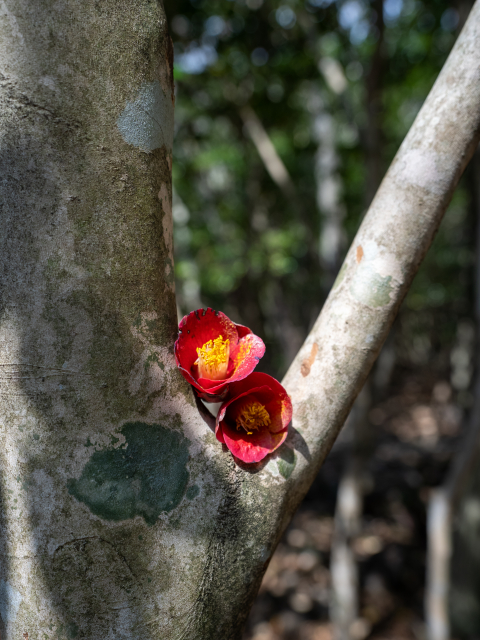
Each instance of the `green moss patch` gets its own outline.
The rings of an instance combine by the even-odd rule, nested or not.
[[[188,440],[181,434],[159,425],[137,422],[125,424],[121,429],[126,441],[121,447],[94,452],[85,466],[79,479],[70,479],[67,484],[70,494],[88,506],[92,513],[106,520],[121,521],[141,515],[150,526],[155,523],[161,512],[170,512],[180,503],[185,493],[189,478],[189,473],[186,466],[189,458],[188,449]]]
[[[289,447],[284,444],[278,451],[279,460],[277,460],[277,465],[280,473],[286,480],[290,477],[296,465],[296,458],[295,451]]]

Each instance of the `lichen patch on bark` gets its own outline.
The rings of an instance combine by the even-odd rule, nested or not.
[[[189,457],[187,440],[179,433],[157,424],[135,423],[126,423],[120,431],[125,438],[125,444],[118,448],[110,448],[94,452],[85,466],[79,479],[69,479],[68,484],[69,493],[78,500],[86,504],[93,513],[105,520],[121,521],[140,516],[150,525],[154,524],[161,512],[170,512],[179,504],[185,493],[189,478],[187,464]]]
[[[435,194],[441,194],[445,189],[445,179],[444,174],[437,165],[437,154],[432,151],[428,153],[418,149],[413,149],[405,154],[395,167],[396,178],[401,184],[406,182],[419,187]]]
[[[350,292],[352,296],[362,303],[375,308],[387,305],[391,299],[390,295],[393,290],[391,283],[393,277],[389,276],[383,277],[376,273],[373,267],[369,265],[359,274],[353,280],[350,287]]]
[[[352,297],[363,304],[373,308],[383,307],[389,304],[393,298],[392,295],[400,283],[401,279],[401,272],[395,257],[385,250],[373,240],[368,240],[357,246],[355,253],[355,260],[349,290]]]
[[[150,152],[163,146],[170,152],[173,145],[173,106],[171,98],[158,81],[152,82],[143,82],[134,100],[128,101],[117,121],[117,126],[124,140],[128,143],[146,152]]]

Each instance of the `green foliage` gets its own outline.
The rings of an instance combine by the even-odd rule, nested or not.
[[[318,313],[341,263],[325,261],[321,248],[332,215],[317,193],[328,180],[325,168],[333,151],[329,172],[338,186],[337,216],[343,231],[339,252],[344,254],[357,229],[372,194],[419,110],[455,40],[459,17],[448,0],[430,3],[413,0],[384,0],[372,0],[174,0],[165,0],[175,46],[177,103],[174,151],[174,213],[177,289],[182,313],[202,304],[219,308],[262,335],[272,346],[262,367],[277,375],[282,374]],[[458,316],[469,313],[469,290],[473,236],[466,226],[469,197],[465,189],[458,192],[444,226],[407,299],[405,313],[443,313],[452,336]],[[295,193],[288,198],[271,178],[243,124],[241,110],[246,104],[255,111],[295,184]],[[330,152],[319,129],[323,115],[329,116],[326,132],[332,139]],[[378,141],[371,127],[379,131]]]

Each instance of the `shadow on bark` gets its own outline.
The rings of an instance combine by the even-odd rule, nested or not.
[[[85,436],[93,413],[88,403],[99,401],[95,394],[99,389],[108,418],[100,416],[100,431],[112,431],[108,414],[130,415],[145,410],[146,390],[140,389],[138,398],[132,398],[126,381],[140,355],[124,318],[113,310],[106,312],[107,303],[86,284],[83,291],[69,289],[71,278],[55,251],[51,256],[42,255],[44,242],[70,242],[57,227],[67,214],[60,187],[55,180],[58,158],[43,153],[41,140],[15,135],[15,144],[4,145],[0,152],[2,183],[1,213],[2,317],[9,338],[14,335],[19,345],[5,352],[2,363],[2,400],[5,413],[25,410],[30,420],[17,432],[8,434],[21,460],[24,506],[28,509],[20,525],[12,523],[12,506],[0,510],[9,520],[1,522],[0,550],[3,562],[0,583],[0,614],[14,622],[20,603],[18,575],[13,579],[17,590],[10,585],[8,557],[15,554],[16,574],[23,561],[13,544],[12,537],[28,549],[35,572],[27,569],[25,578],[37,577],[37,588],[59,639],[112,637],[144,640],[157,637],[158,600],[144,569],[141,540],[147,524],[158,523],[158,512],[171,512],[170,504],[139,507],[138,495],[126,495],[121,513],[116,489],[128,491],[145,481],[156,489],[163,469],[157,467],[156,478],[146,478],[140,471],[149,443],[137,442],[128,460],[129,485],[125,488],[115,471],[101,477],[81,504],[67,490],[65,462],[77,455],[79,446],[88,447]],[[211,554],[202,581],[203,604],[189,615],[190,627],[198,628],[198,617],[210,607],[209,583],[218,571],[216,556],[228,556],[221,547],[236,538],[237,524],[242,523],[229,482],[218,490],[227,493],[227,503],[212,527]],[[97,343],[83,345],[83,349],[96,349],[92,357],[101,363],[96,374],[80,374],[62,366],[72,354],[75,329],[88,322],[96,325]],[[25,616],[21,610],[12,634],[27,633],[36,638],[45,622],[35,610],[35,601],[24,601]],[[14,482],[17,464],[5,464],[2,487]],[[104,457],[121,450],[108,445],[104,447]],[[87,462],[99,453],[94,446],[87,453]],[[0,627],[2,638],[9,637],[3,621]],[[25,158],[36,158],[25,172]],[[186,484],[181,493],[172,500],[185,499]],[[107,488],[112,490],[110,495],[94,496]],[[58,522],[64,525],[65,531],[60,537]],[[165,568],[169,563],[168,554],[164,554]],[[77,156],[76,162],[86,162]]]
[[[10,565],[8,548],[9,542],[8,538],[4,535],[0,535],[0,638],[7,638],[7,629],[10,620],[15,617],[20,601],[18,592],[10,585]],[[0,482],[0,532],[6,532],[7,526],[5,515],[5,482]]]
[[[37,637],[49,624],[60,640],[114,637],[118,640],[154,640],[160,631],[173,640],[238,640],[280,532],[276,530],[277,520],[285,515],[268,516],[278,508],[266,494],[259,502],[256,469],[238,467],[227,453],[216,462],[184,459],[185,468],[194,461],[206,476],[213,477],[218,506],[215,518],[205,523],[201,532],[179,510],[190,498],[184,476],[170,503],[151,498],[169,491],[156,455],[170,465],[168,448],[174,448],[173,459],[184,456],[185,446],[180,419],[153,426],[148,421],[119,424],[118,416],[144,415],[158,397],[169,393],[165,386],[151,393],[142,382],[136,395],[129,392],[128,379],[141,357],[141,349],[124,317],[90,284],[90,273],[72,274],[61,258],[68,249],[79,265],[87,250],[79,245],[83,234],[69,234],[72,225],[82,222],[74,207],[88,209],[88,192],[85,185],[85,205],[78,181],[70,197],[55,179],[69,148],[75,146],[74,163],[86,166],[84,180],[87,186],[90,172],[74,130],[67,127],[61,149],[52,148],[54,123],[43,139],[28,135],[20,125],[0,151],[2,190],[0,233],[2,332],[11,343],[3,356],[2,406],[7,413],[25,412],[23,431],[17,431],[18,418],[12,418],[9,437],[18,451],[28,521],[12,522],[14,511],[6,506],[7,522],[1,522],[0,549],[5,577],[12,571],[17,588],[19,569],[32,587],[19,610],[13,633]],[[185,583],[193,581],[197,599],[185,604],[185,612],[165,625],[165,610],[159,602],[178,577],[168,547],[157,544],[166,516],[179,535],[200,547],[197,576],[185,575]],[[283,447],[273,455],[281,475],[287,479],[294,469],[297,449],[303,456],[310,456],[305,440],[293,430]],[[0,579],[0,614],[12,612],[16,596]],[[13,550],[13,566],[8,564],[14,536],[29,550],[32,564],[27,567],[17,549]],[[3,486],[14,482],[20,466],[4,457]],[[87,433],[110,437],[112,430],[126,438],[126,446],[114,441],[90,443]],[[75,350],[89,354],[81,372],[66,365]],[[90,325],[96,340],[89,342],[81,332]],[[154,552],[161,558],[155,571],[148,570]],[[77,468],[81,475],[72,479],[70,468]],[[165,434],[169,434],[168,447],[161,447]],[[26,157],[35,159],[25,168]]]

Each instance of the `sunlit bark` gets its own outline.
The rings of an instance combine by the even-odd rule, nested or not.
[[[0,607],[2,639],[69,638],[131,640],[234,640],[240,637],[244,621],[274,547],[333,442],[379,350],[397,310],[478,139],[480,115],[479,49],[479,3],[374,201],[320,317],[285,379],[296,408],[290,437],[278,453],[258,468],[238,467],[215,439],[209,420],[175,367],[173,356],[176,320],[172,256],[170,181],[173,107],[170,48],[162,6],[158,2],[117,0],[52,3],[4,0],[0,17],[0,171],[2,195],[1,240],[1,467]]]

